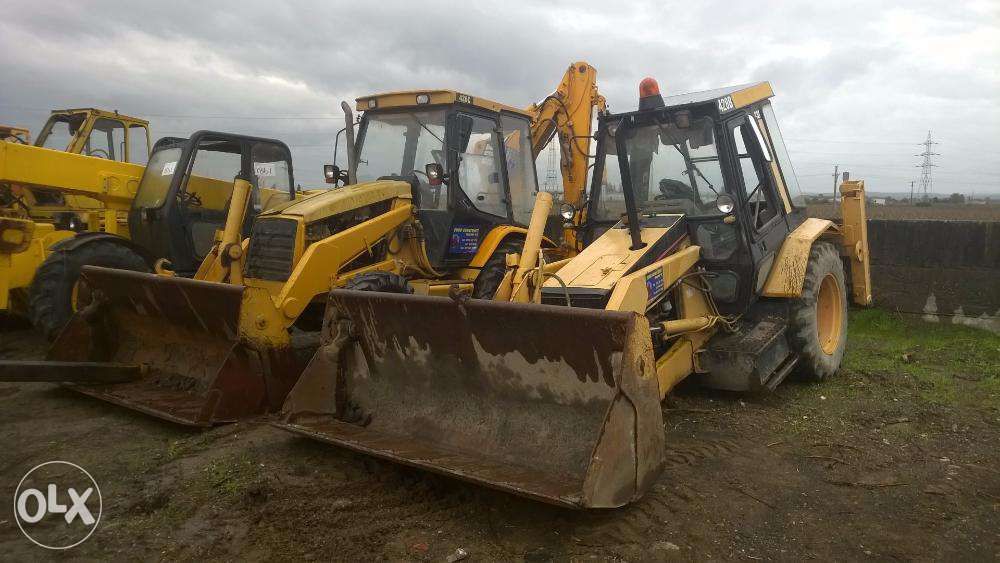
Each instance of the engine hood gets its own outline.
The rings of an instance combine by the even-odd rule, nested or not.
[[[284,217],[292,217],[308,223],[347,211],[382,201],[394,199],[412,199],[410,184],[396,180],[378,180],[322,191],[306,197],[285,203],[260,214],[259,218]]]

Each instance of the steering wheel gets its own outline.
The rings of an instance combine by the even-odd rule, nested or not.
[[[202,207],[203,205],[202,201],[200,197],[197,193],[193,192],[179,192],[177,196],[180,202],[190,206],[197,207]]]
[[[100,158],[104,158],[109,160],[111,159],[109,153],[103,149],[98,148],[88,151],[88,156],[95,156]],[[97,153],[103,153],[101,154],[95,154]]]

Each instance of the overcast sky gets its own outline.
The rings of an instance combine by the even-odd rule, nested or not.
[[[931,129],[936,142],[934,192],[1000,192],[1000,1],[829,2],[561,2],[449,2],[223,1],[119,2],[107,0],[4,0],[0,25],[0,123],[24,125],[37,132],[50,108],[97,106],[151,119],[154,138],[211,128],[280,138],[293,147],[298,182],[317,186],[340,120],[339,101],[380,91],[429,87],[454,89],[523,107],[551,92],[569,62],[585,59],[598,69],[599,85],[614,111],[635,109],[638,80],[651,74],[667,94],[769,79],[777,92],[774,103],[800,182],[807,191],[831,191],[833,164],[867,179],[868,190],[909,192],[910,181],[918,178],[919,144]],[[545,177],[545,159],[540,159],[539,179]]]

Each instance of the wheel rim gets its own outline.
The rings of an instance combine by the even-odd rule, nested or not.
[[[843,298],[838,281],[833,274],[827,274],[821,281],[816,304],[817,334],[821,349],[825,354],[830,355],[836,351],[839,343],[843,325]]]
[[[71,312],[75,313],[90,303],[93,299],[92,292],[88,284],[80,278],[72,285],[70,307],[71,305]]]

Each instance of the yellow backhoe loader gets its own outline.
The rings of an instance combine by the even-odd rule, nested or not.
[[[577,256],[547,264],[539,247],[548,194],[539,194],[527,241],[491,300],[334,290],[328,295],[322,345],[287,398],[280,427],[328,443],[560,505],[579,508],[618,507],[639,498],[656,480],[663,466],[664,436],[660,400],[681,380],[694,374],[705,386],[738,391],[772,390],[793,371],[814,379],[830,378],[840,367],[846,341],[848,296],[863,306],[871,300],[863,181],[841,184],[843,224],[807,217],[795,199],[796,181],[770,101],[772,90],[767,82],[662,98],[653,80],[642,83],[639,111],[600,116],[596,161],[581,234],[585,247]]]
[[[556,92],[527,111],[466,94],[443,90],[396,92],[358,98],[356,107],[363,112],[355,134],[351,108],[345,105],[349,159],[345,170],[329,164],[323,172],[330,183],[347,185],[274,207],[255,218],[248,240],[239,231],[249,187],[237,178],[228,207],[228,225],[202,254],[206,257],[192,280],[170,275],[179,265],[161,266],[155,275],[100,268],[83,268],[81,278],[95,294],[93,305],[77,314],[52,346],[49,363],[6,365],[19,378],[52,378],[72,383],[84,393],[184,424],[206,426],[279,409],[315,347],[297,347],[298,329],[319,330],[329,288],[437,295],[459,292],[478,298],[492,298],[507,272],[507,254],[516,254],[524,243],[537,185],[533,158],[557,130],[580,152],[563,160],[575,172],[575,201],[582,194],[593,107],[598,101],[593,67],[579,62],[570,67]],[[219,200],[210,206],[203,190],[177,180],[161,182],[159,190],[151,190],[143,178],[132,214],[179,222],[162,202],[184,202],[189,214],[197,197],[199,208],[221,209]],[[173,173],[189,158],[164,164],[155,153],[148,169]],[[553,248],[557,244],[540,236],[531,244]],[[208,233],[223,225],[218,214]]]

